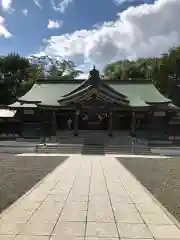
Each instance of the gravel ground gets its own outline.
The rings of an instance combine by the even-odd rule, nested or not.
[[[180,221],[180,158],[175,157],[168,159],[147,159],[129,158],[125,159],[117,158],[137,179],[155,196],[157,200],[159,200],[178,221]]]
[[[11,204],[14,202],[21,196],[30,189],[38,182],[54,169],[66,159],[66,157],[20,157],[8,154],[6,155],[0,155],[0,213]]]

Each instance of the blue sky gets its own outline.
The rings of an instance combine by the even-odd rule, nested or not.
[[[100,68],[109,61],[121,58],[131,58],[150,54],[149,49],[145,54],[143,48],[144,44],[148,45],[148,39],[145,39],[146,35],[150,37],[162,37],[162,26],[170,19],[173,8],[180,7],[180,4],[173,0],[157,0],[155,3],[151,0],[53,0],[1,0],[0,18],[0,54],[2,55],[11,52],[18,52],[23,55],[27,56],[33,54],[41,54],[45,53],[54,56],[55,55],[73,60],[78,66],[86,68],[94,63],[99,63]],[[167,33],[171,38],[170,44],[165,41],[164,46],[161,51],[167,48],[171,43],[178,44],[179,38],[169,27]],[[158,28],[158,18],[154,25],[154,16],[157,17],[156,11],[158,11],[159,16],[163,16],[164,22],[160,21],[160,25]],[[138,45],[137,50],[131,53],[127,53],[134,46]],[[141,47],[135,42],[138,40],[143,41]],[[126,44],[130,44],[128,50]],[[138,30],[140,34],[136,37]],[[148,25],[143,26],[144,22]],[[155,34],[152,32],[155,28]],[[117,41],[113,40],[118,37]],[[156,49],[158,46],[154,46]]]

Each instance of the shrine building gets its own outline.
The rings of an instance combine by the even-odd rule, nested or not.
[[[150,80],[128,80],[124,81],[118,80],[113,81],[101,79],[99,71],[94,68],[90,71],[89,78],[85,80],[77,79],[62,80],[60,79],[39,79],[33,87],[23,96],[19,98],[12,104],[5,107],[16,112],[12,119],[8,121],[11,125],[12,131],[16,131],[19,135],[25,137],[55,136],[58,131],[67,130],[67,125],[68,119],[72,119],[72,134],[76,136],[80,134],[81,130],[96,130],[107,131],[108,136],[113,136],[113,132],[117,130],[127,130],[132,135],[136,135],[145,133],[150,135],[154,134],[154,138],[158,138],[158,134],[162,133],[166,137],[172,135],[172,130],[175,126],[170,124],[173,117],[176,116],[179,108],[173,105],[171,100],[162,95],[156,88]]]

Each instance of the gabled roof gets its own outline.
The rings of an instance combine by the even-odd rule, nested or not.
[[[59,100],[60,105],[64,105],[69,103],[70,102],[76,102],[84,100],[91,96],[92,97],[98,98],[106,101],[110,103],[116,103],[120,105],[129,105],[129,101],[125,95],[119,92],[118,92],[110,86],[109,86],[101,81],[99,74],[99,72],[94,68],[90,73],[90,77],[82,83],[77,87],[67,94],[63,95]]]
[[[24,107],[29,104],[35,104],[39,106],[43,106],[60,107],[70,103],[80,102],[89,98],[95,96],[105,101],[118,104],[124,106],[124,105],[132,107],[147,107],[153,104],[167,104],[172,102],[162,95],[154,86],[151,81],[145,80],[110,81],[106,80],[101,80],[98,71],[94,68],[90,73],[90,77],[86,80],[67,80],[65,81],[57,79],[51,80],[46,80],[46,79],[38,81],[27,94],[17,100],[17,101],[25,104]]]

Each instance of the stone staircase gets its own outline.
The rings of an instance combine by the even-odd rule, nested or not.
[[[81,154],[82,150],[82,146],[84,145],[78,144],[62,144],[58,143],[54,144],[48,143],[46,145],[42,144],[37,144],[36,149],[36,153],[53,153],[70,154]]]
[[[98,136],[94,135],[92,136],[90,136],[84,139],[84,142],[82,150],[82,154],[85,155],[94,155],[92,154],[99,155],[104,155],[105,153],[104,148],[104,144],[105,138],[101,138],[98,134]]]
[[[56,143],[46,142],[46,145],[42,144],[37,144],[36,149],[36,153],[50,153],[73,154],[95,155],[114,154],[125,154],[129,153],[136,154],[149,154],[151,149],[147,146],[137,145],[138,144],[133,145],[129,137],[127,132],[114,132],[113,138],[108,136],[107,132],[103,131],[83,131],[75,138],[71,132],[64,132],[58,135]]]
[[[75,154],[92,155],[96,155],[115,154],[142,154],[146,155],[147,154],[151,154],[150,148],[146,146],[138,146],[120,145],[122,146],[116,145],[112,145],[106,146],[102,144],[87,144],[83,145],[71,144],[48,144],[45,146],[40,144],[36,146],[36,153],[50,153],[69,154]]]

